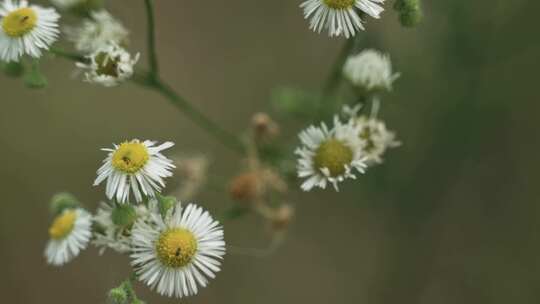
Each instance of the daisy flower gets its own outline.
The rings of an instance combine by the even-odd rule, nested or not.
[[[399,77],[399,73],[393,73],[391,62],[389,56],[374,50],[368,49],[370,50],[365,50],[356,55],[349,57],[346,62],[343,69],[344,77],[350,81],[355,86],[365,92],[369,92],[385,90],[390,91],[392,88],[392,83]]]
[[[91,236],[92,217],[88,212],[80,208],[75,209],[66,209],[55,218],[49,229],[50,240],[46,246],[45,255],[48,263],[56,266],[60,266],[70,261],[78,255],[80,251],[86,248]]]
[[[152,214],[152,224],[144,221],[136,221],[132,231],[132,241],[133,251],[131,255],[133,265],[140,280],[162,295],[179,298],[197,294],[199,286],[204,288],[208,283],[208,278],[214,278],[216,273],[220,271],[220,261],[225,253],[225,246],[222,227],[208,213],[198,206],[190,204],[183,210],[178,202],[175,207],[171,208],[164,219],[156,212]]]
[[[128,79],[133,75],[134,70],[134,66],[137,62],[139,58],[139,54],[137,54],[133,57],[125,50],[113,42],[105,45],[87,57],[89,63],[84,63],[80,62],[76,63],[77,67],[85,70],[85,80],[91,83],[101,84],[106,87],[111,87],[116,86]]]
[[[355,122],[358,130],[358,135],[361,139],[361,149],[366,157],[369,165],[383,162],[382,157],[387,149],[397,147],[401,145],[401,143],[395,139],[396,137],[394,132],[387,130],[385,123],[383,121],[376,118],[369,118],[366,116],[358,117]]]
[[[97,171],[97,177],[94,183],[94,187],[106,180],[106,195],[110,200],[114,199],[120,203],[124,203],[128,201],[132,190],[137,203],[143,201],[143,194],[148,197],[155,197],[155,193],[161,191],[161,188],[165,186],[164,178],[172,176],[171,170],[175,167],[170,160],[160,153],[162,151],[171,147],[175,144],[171,142],[166,142],[156,147],[156,142],[147,140],[143,142],[135,139],[133,140],[124,142],[119,145],[114,144],[114,149],[101,149],[109,153],[103,164]]]
[[[364,30],[360,16],[366,14],[378,19],[383,9],[378,3],[382,4],[385,0],[308,0],[302,3],[300,7],[304,9],[304,15],[305,19],[310,19],[310,29],[319,33],[323,28],[328,30],[330,36],[339,36],[343,35],[347,38],[353,37],[360,30]]]
[[[355,171],[363,173],[366,167],[366,159],[362,154],[360,147],[360,139],[352,120],[346,124],[342,124],[336,117],[334,120],[334,128],[329,130],[323,122],[320,127],[311,126],[300,133],[299,137],[302,143],[302,147],[298,148],[295,152],[299,157],[297,166],[299,178],[307,178],[301,186],[304,191],[309,191],[316,186],[325,189],[328,183],[332,184],[337,191],[338,189],[338,184],[348,178],[356,179]]]
[[[117,20],[106,11],[102,10],[100,11],[94,11],[90,13],[91,18],[84,21],[80,27],[67,27],[63,30],[66,32],[68,39],[74,43],[77,50],[83,53],[92,53],[111,42],[121,45],[126,45],[128,41],[129,31],[124,27],[122,23]]]
[[[57,40],[59,34],[58,23],[60,16],[53,8],[44,8],[34,5],[29,5],[27,1],[22,1],[4,0],[0,5],[0,60],[9,62],[14,61],[19,61],[20,57],[26,54],[37,59],[42,56],[42,50],[48,50],[50,46]]]

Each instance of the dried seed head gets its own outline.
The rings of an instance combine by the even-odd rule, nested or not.
[[[259,176],[258,172],[247,172],[239,175],[232,179],[229,188],[229,192],[231,196],[234,200],[241,201],[251,201],[257,198],[262,192],[262,185]]]
[[[294,208],[290,205],[288,204],[284,204],[277,209],[274,217],[271,221],[272,229],[276,232],[278,232],[287,229],[292,221],[294,217],[295,212]]]
[[[252,127],[254,131],[255,137],[258,140],[267,140],[272,139],[278,136],[280,131],[278,124],[274,121],[272,119],[268,114],[260,112],[253,115],[252,120]]]

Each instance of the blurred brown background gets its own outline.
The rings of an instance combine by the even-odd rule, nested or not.
[[[538,303],[540,270],[539,199],[538,71],[540,67],[538,1],[424,1],[425,22],[415,30],[401,28],[389,0],[381,21],[369,20],[363,45],[387,51],[402,76],[396,83],[394,92],[384,98],[382,116],[405,144],[387,155],[385,165],[375,168],[357,182],[347,184],[339,194],[318,191],[292,195],[297,205],[297,218],[283,246],[270,257],[257,258],[231,253],[226,257],[222,273],[196,296],[182,301],[190,303],[364,303],[377,304],[412,303]],[[48,200],[57,190],[73,191],[92,211],[104,195],[103,188],[92,188],[95,171],[105,155],[98,149],[131,137],[176,141],[175,152],[203,152],[213,160],[211,175],[229,177],[240,170],[237,155],[225,149],[156,94],[130,84],[109,90],[72,79],[73,63],[50,58],[42,63],[51,85],[37,92],[25,88],[22,81],[0,76],[1,99],[0,124],[1,188],[0,221],[0,303],[104,303],[106,290],[122,281],[129,272],[128,259],[108,251],[101,259],[92,247],[67,266],[57,269],[47,266],[42,255],[49,225]],[[343,41],[310,32],[298,6],[301,1],[236,1],[156,1],[158,47],[164,79],[228,130],[242,133],[254,111],[269,110],[268,100],[272,88],[283,84],[309,89],[320,88]],[[142,1],[110,1],[107,8],[132,31],[130,49],[145,54],[145,21]],[[241,247],[264,248],[269,240],[262,222],[249,217],[225,224],[227,243]],[[215,212],[227,209],[231,204],[222,192],[204,191],[196,201]],[[137,292],[149,303],[176,303],[180,301],[157,296],[140,284]],[[299,129],[285,129],[283,133],[292,137]]]

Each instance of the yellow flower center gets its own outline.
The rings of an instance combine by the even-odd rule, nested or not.
[[[345,166],[350,164],[353,159],[353,150],[342,141],[335,139],[329,139],[320,145],[315,152],[314,161],[316,168],[320,169],[327,168],[330,172],[330,176],[335,177],[345,173]]]
[[[164,231],[160,236],[156,243],[156,249],[159,260],[165,265],[172,268],[179,268],[187,265],[192,260],[196,253],[197,249],[197,242],[193,234],[188,230],[179,228],[175,228]]]
[[[126,173],[134,173],[138,171],[148,162],[149,156],[146,146],[136,140],[131,142],[126,142],[122,143],[114,153],[112,159],[112,163],[113,167],[117,169]]]
[[[13,11],[6,16],[2,20],[2,27],[5,33],[9,36],[14,38],[23,36],[32,30],[36,26],[37,22],[37,15],[33,9],[28,7],[24,7]]]
[[[96,74],[101,75],[110,76],[115,78],[119,76],[118,73],[118,60],[119,59],[110,57],[107,53],[103,52],[101,52],[96,56],[95,60],[97,65],[97,69]]]
[[[323,0],[324,4],[329,7],[333,9],[348,9],[354,7],[355,1],[356,0]]]
[[[51,238],[57,240],[65,238],[73,229],[77,215],[74,210],[70,210],[63,213],[55,218],[52,224],[49,229],[49,234]]]

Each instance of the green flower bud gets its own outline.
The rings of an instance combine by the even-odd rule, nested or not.
[[[394,9],[399,12],[399,16],[401,24],[406,27],[413,27],[419,24],[422,20],[423,15],[422,13],[421,4],[420,0],[397,0],[394,4]]]
[[[31,68],[27,73],[24,79],[24,81],[27,87],[34,89],[40,89],[45,87],[48,83],[46,78],[41,72],[39,68],[39,63],[36,59],[36,61],[34,61]]]
[[[137,214],[136,213],[135,208],[128,204],[116,204],[111,214],[111,218],[114,224],[121,227],[131,227],[137,218]]]
[[[50,203],[50,209],[53,215],[57,215],[61,213],[66,209],[72,209],[77,208],[80,206],[80,202],[71,194],[70,193],[62,192],[63,193],[58,193],[53,196]]]
[[[161,214],[162,217],[166,217],[165,216],[170,208],[174,207],[177,202],[177,198],[170,196],[163,196],[158,194],[157,197],[159,210]]]
[[[111,303],[116,304],[127,304],[128,298],[128,294],[124,288],[122,287],[117,287],[112,289],[111,289],[108,294],[108,298]]]
[[[1,65],[2,71],[3,71],[5,75],[12,77],[17,78],[23,75],[24,73],[24,67],[22,63],[20,62],[9,62],[7,63],[2,63]]]
[[[71,12],[82,16],[87,16],[93,11],[97,11],[103,9],[104,5],[104,0],[85,0],[71,8]]]

